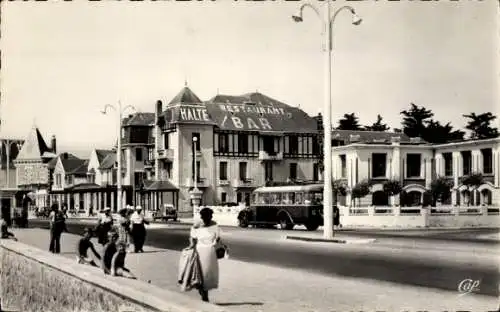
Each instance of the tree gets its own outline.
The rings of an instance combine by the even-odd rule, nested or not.
[[[433,205],[434,207],[437,201],[438,201],[442,203],[449,199],[451,190],[453,183],[449,180],[443,177],[438,177],[431,183],[430,190],[432,194],[433,201]]]
[[[434,115],[431,110],[427,110],[424,106],[420,107],[413,103],[410,103],[410,109],[401,111],[400,114],[404,116],[402,122],[403,128],[403,132],[410,137],[423,137],[423,133],[425,132],[425,121],[433,117]]]
[[[361,126],[359,124],[359,118],[354,114],[356,113],[352,113],[350,114],[344,114],[342,119],[338,120],[339,125],[336,129],[343,130],[362,130]]]
[[[472,194],[473,191],[475,190],[484,183],[484,178],[482,174],[480,173],[471,173],[470,175],[464,176],[462,180],[462,184],[466,186],[469,193],[470,194],[467,203],[468,207],[470,205],[470,201]]]
[[[403,132],[410,137],[420,137],[424,140],[430,143],[445,143],[450,141],[461,140],[463,139],[465,132],[458,130],[454,130],[450,123],[443,125],[440,122],[433,119],[434,113],[430,110],[428,110],[424,107],[420,107],[412,103],[410,109],[402,111],[401,113],[404,117],[402,122],[403,128]]]
[[[463,115],[463,117],[470,119],[467,123],[465,128],[471,131],[471,139],[480,139],[495,138],[499,136],[498,128],[491,126],[491,122],[498,117],[489,112],[481,114],[477,115],[475,113],[471,113],[468,115]]]
[[[401,183],[396,179],[392,180],[389,180],[383,183],[383,191],[390,197],[392,197],[401,193],[402,189]]]
[[[337,204],[338,200],[338,196],[345,196],[347,193],[347,184],[343,180],[337,179],[339,180],[334,180],[332,181],[333,201],[335,205]]]
[[[377,116],[377,121],[370,126],[365,126],[365,129],[369,131],[380,131],[384,132],[390,129],[390,127],[386,125],[388,124],[382,123],[382,121],[383,119],[381,115],[379,113]]]
[[[465,132],[460,130],[453,130],[453,128],[449,122],[443,126],[439,121],[436,121],[432,119],[425,122],[425,128],[422,138],[426,141],[430,143],[446,143],[450,141],[463,140],[464,138]]]
[[[351,193],[351,206],[355,199],[363,198],[370,193],[370,188],[371,184],[366,180],[362,180],[364,181],[361,181],[352,188]]]

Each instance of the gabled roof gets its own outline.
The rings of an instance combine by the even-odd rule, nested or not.
[[[154,113],[146,112],[139,112],[141,113],[136,113],[125,118],[124,119],[122,123],[123,126],[149,126],[154,124],[155,120],[155,115]]]
[[[169,103],[167,106],[169,105],[182,104],[201,104],[202,102],[199,98],[189,87],[185,86]]]
[[[43,138],[42,134],[36,126],[33,126],[30,131],[26,138],[24,143],[16,159],[17,160],[41,160],[45,152],[51,152]]]
[[[108,154],[99,167],[100,170],[106,170],[111,169],[114,167],[117,160],[117,157],[116,152],[115,152]],[[125,158],[123,154],[122,155],[122,169],[126,168],[125,167]]]
[[[89,160],[82,160],[81,165],[76,168],[72,170],[72,171],[68,173],[72,175],[82,176],[86,176],[87,174]]]
[[[113,150],[95,149],[96,155],[97,155],[98,163],[101,164],[105,157],[110,154],[114,153],[114,151]]]
[[[85,161],[85,160],[81,159],[74,155],[70,153],[62,153],[57,157],[59,158],[64,169],[65,173],[70,174],[74,171],[81,166],[82,166]]]

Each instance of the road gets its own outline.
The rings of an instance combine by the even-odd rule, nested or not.
[[[467,279],[480,280],[479,294],[498,297],[500,276],[498,262],[499,242],[474,239],[477,235],[494,232],[494,229],[486,230],[418,231],[403,233],[405,231],[348,231],[337,234],[341,239],[343,235],[349,235],[377,237],[377,243],[356,246],[343,244],[292,242],[280,239],[284,233],[277,230],[243,229],[223,227],[223,239],[230,248],[231,259],[318,272],[328,275],[365,278],[402,284],[455,291],[460,281]],[[147,244],[155,247],[176,250],[184,249],[188,243],[189,225],[173,225],[148,230]],[[68,232],[79,234],[86,225],[80,222],[68,222]],[[47,228],[47,221],[31,220],[29,226]],[[292,231],[295,235],[301,231]]]

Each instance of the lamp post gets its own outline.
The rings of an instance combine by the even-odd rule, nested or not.
[[[198,139],[197,137],[193,137],[192,142],[193,157],[194,163],[193,176],[194,174],[193,181],[193,189],[191,192],[191,197],[193,205],[193,208],[198,208],[201,202],[201,192],[198,188],[198,178],[197,157],[197,145]]]
[[[333,239],[333,209],[332,168],[331,133],[332,129],[331,124],[331,70],[333,43],[332,38],[332,29],[337,15],[342,11],[346,10],[350,12],[353,18],[352,23],[358,26],[362,20],[355,12],[354,8],[350,6],[343,6],[337,9],[331,17],[330,0],[327,0],[325,4],[326,7],[323,19],[320,13],[316,7],[308,3],[303,4],[299,9],[298,14],[291,16],[295,22],[303,22],[303,10],[307,7],[313,10],[323,22],[324,37],[325,67],[325,90],[323,128],[324,130],[324,150],[323,154],[324,174],[324,191],[323,196],[324,214],[324,239]]]
[[[8,140],[8,139],[4,141],[6,152],[6,184],[7,188],[10,188],[10,164],[11,150],[12,144],[14,144],[18,145],[18,141]],[[0,149],[0,154],[1,152],[1,147]],[[19,151],[19,146],[18,149]]]
[[[123,208],[122,205],[122,159],[121,155],[122,151],[122,144],[121,140],[122,138],[121,134],[122,124],[122,116],[126,109],[132,109],[133,111],[137,111],[135,107],[131,105],[129,105],[122,107],[121,101],[118,101],[118,107],[110,104],[106,104],[103,109],[102,114],[108,114],[108,109],[112,109],[116,112],[118,120],[117,125],[118,123],[117,158],[117,210]]]

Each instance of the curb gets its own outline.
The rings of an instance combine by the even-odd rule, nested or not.
[[[331,239],[315,238],[307,237],[295,236],[287,235],[284,239],[290,240],[294,240],[312,242],[322,242],[329,243],[350,244],[362,244],[371,243],[376,241],[376,239],[364,239],[352,240],[346,239],[348,240],[336,239]]]

